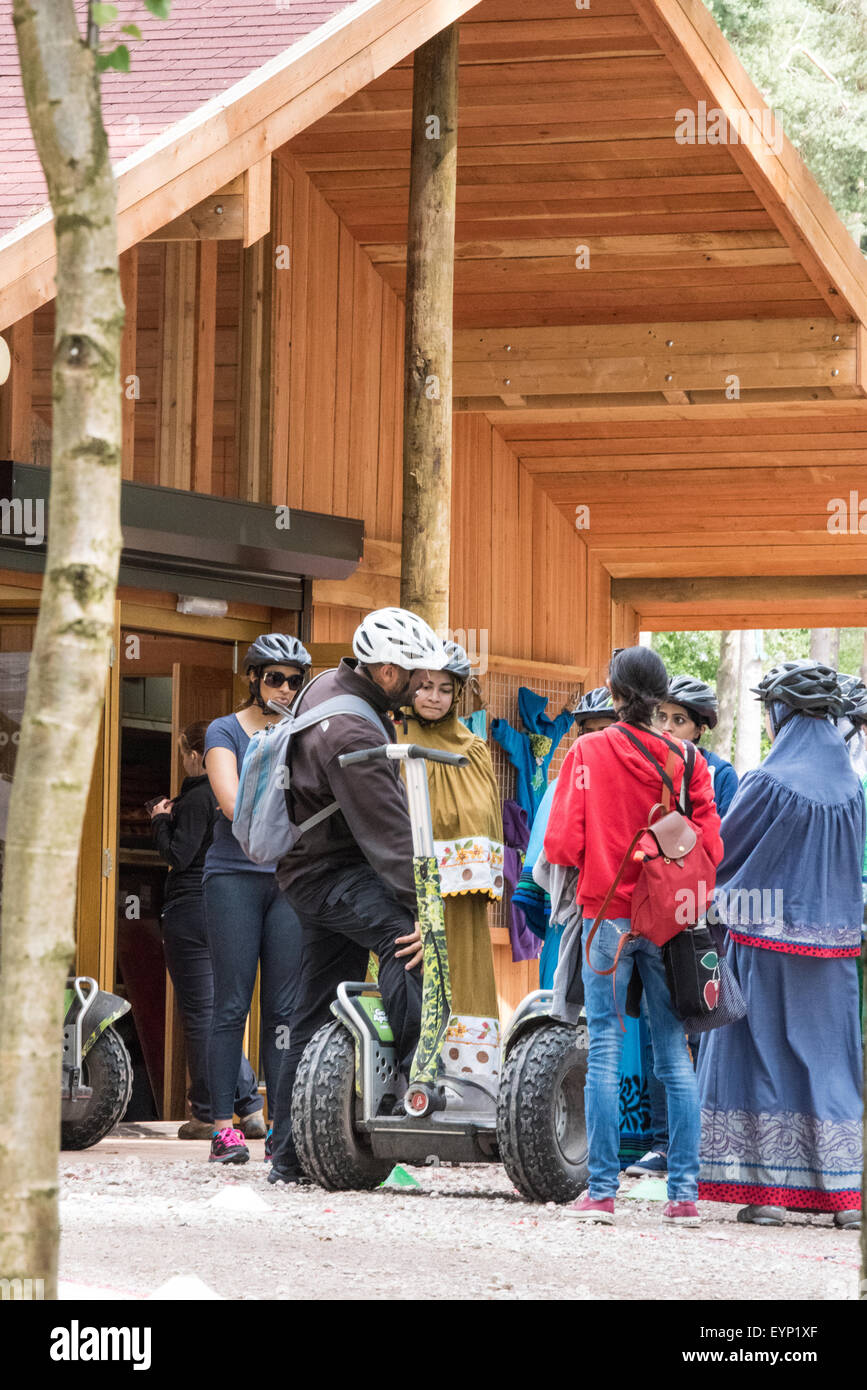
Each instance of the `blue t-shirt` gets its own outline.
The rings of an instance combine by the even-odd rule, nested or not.
[[[721,818],[725,815],[737,791],[739,779],[733,766],[714,752],[700,747],[698,749],[708,765],[716,807]]]
[[[219,809],[216,816],[212,842],[205,859],[203,881],[216,874],[240,872],[253,872],[276,873],[276,864],[257,864],[250,860],[244,853],[232,830],[232,824]],[[239,776],[250,737],[243,728],[235,714],[215,719],[208,727],[205,737],[205,761],[209,751],[214,748],[226,748],[235,754]]]

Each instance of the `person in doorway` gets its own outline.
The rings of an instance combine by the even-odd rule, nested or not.
[[[705,1037],[697,1065],[703,1124],[699,1193],[704,1200],[745,1204],[736,1217],[741,1223],[783,1225],[786,1209],[832,1214],[835,1226],[852,1230],[860,1227],[862,1168],[862,1051],[859,1020],[858,958],[861,950],[861,869],[865,838],[865,801],[843,738],[831,721],[845,709],[834,670],[806,657],[774,667],[754,689],[764,708],[771,749],[759,768],[746,772],[723,825],[725,856],[719,872],[714,910],[730,938],[726,959],[746,1002],[746,1017]]]
[[[737,790],[738,778],[733,765],[715,753],[700,746],[700,739],[707,729],[714,729],[718,721],[718,702],[715,692],[706,683],[687,675],[677,675],[670,681],[667,699],[660,704],[654,720],[655,727],[664,733],[695,745],[708,766],[715,803],[720,817],[724,816]],[[645,1058],[651,1129],[651,1149],[626,1169],[627,1176],[666,1175],[668,1138],[665,1092],[655,1073],[649,1026],[646,1031]],[[700,1034],[689,1039],[693,1057],[696,1062],[701,1039]],[[646,1004],[642,1003],[642,1012],[646,1019]]]
[[[378,716],[383,734],[359,714],[336,715],[301,732],[292,743],[287,808],[290,820],[299,825],[336,800],[339,810],[305,833],[278,865],[278,882],[302,921],[303,957],[295,1017],[289,1048],[283,1056],[274,1120],[273,1162],[269,1183],[305,1181],[293,1140],[291,1117],[292,1094],[299,1061],[313,1034],[331,1019],[330,1006],[341,981],[364,979],[371,950],[379,957],[379,984],[400,1061],[403,1090],[420,1032],[422,945],[416,914],[412,835],[407,801],[396,763],[382,760],[341,768],[339,755],[396,741],[391,712],[410,702],[429,673],[442,670],[448,659],[443,643],[421,617],[392,606],[367,614],[353,636],[354,659],[344,658],[337,669],[321,674],[300,697],[298,714],[344,693],[362,698]],[[403,1112],[399,1095],[389,1101]]]
[[[160,856],[169,866],[161,918],[164,955],[182,1018],[190,1083],[188,1096],[192,1117],[178,1129],[178,1139],[211,1140],[213,1128],[208,1075],[208,1043],[213,1007],[213,974],[205,924],[202,879],[206,853],[210,846],[217,807],[203,764],[205,735],[209,721],[198,721],[186,727],[178,739],[185,776],[175,800],[163,799],[151,808],[153,838]],[[233,1108],[246,1139],[261,1139],[266,1136],[262,1101],[250,1062],[242,1055]]]
[[[619,1074],[623,1037],[615,1003],[615,990],[623,1000],[633,967],[637,969],[646,995],[659,1075],[667,1090],[670,1129],[668,1196],[662,1221],[690,1227],[700,1224],[696,1206],[700,1125],[696,1079],[681,1023],[672,1010],[661,949],[642,936],[622,943],[630,928],[631,899],[641,866],[629,863],[611,901],[610,916],[602,920],[582,963],[589,1042],[588,1072],[584,1095],[589,1151],[589,1189],[567,1211],[579,1219],[613,1224],[619,1177]],[[616,651],[610,664],[608,684],[620,722],[575,741],[561,769],[543,848],[549,863],[577,867],[586,942],[631,841],[660,797],[663,768],[673,747],[679,754],[671,780],[677,798],[686,768],[682,750],[651,727],[655,709],[668,692],[668,676],[659,655],[641,646]],[[707,764],[697,758],[688,789],[694,823],[702,834],[704,847],[715,864],[723,855]],[[598,974],[618,961],[614,976]]]
[[[259,967],[262,1029],[262,1066],[269,1103],[273,1107],[281,1054],[290,1030],[301,954],[301,931],[298,918],[277,886],[274,864],[256,864],[246,857],[233,833],[232,825],[242,763],[251,736],[282,718],[304,683],[312,659],[297,637],[275,633],[259,636],[247,651],[243,664],[251,695],[239,711],[211,722],[205,736],[205,766],[219,809],[204,869],[204,897],[207,932],[214,974],[214,1006],[209,1049],[209,1068],[213,1129],[209,1162],[244,1163],[250,1158],[242,1133],[232,1127],[233,1096],[241,1058],[243,1034]]]
[[[448,665],[438,672],[432,671],[416,691],[410,711],[398,727],[397,740],[466,756],[470,765],[459,767],[432,762],[426,764],[435,846],[440,872],[451,986],[453,1020],[465,1015],[487,1027],[486,1041],[495,1046],[499,1036],[498,1003],[486,904],[503,896],[503,830],[500,798],[487,743],[473,734],[458,720],[457,705],[464,684],[471,673],[466,651],[455,642],[447,642]]]

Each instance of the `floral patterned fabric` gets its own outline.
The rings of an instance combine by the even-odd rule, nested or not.
[[[503,843],[484,836],[456,837],[449,840],[435,840],[435,848],[444,896],[461,895],[470,892],[483,892],[495,900],[502,897],[504,881],[503,874]]]

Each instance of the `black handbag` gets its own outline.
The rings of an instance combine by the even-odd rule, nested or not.
[[[700,921],[693,927],[686,927],[664,944],[662,948],[664,966],[674,1013],[682,1020],[694,1017],[701,1018],[714,1012],[719,1003],[720,983],[720,957],[706,924]]]

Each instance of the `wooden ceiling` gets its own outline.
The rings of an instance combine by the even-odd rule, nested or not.
[[[827,616],[867,621],[867,594],[858,584],[867,570],[867,536],[829,532],[829,505],[860,487],[867,501],[867,278],[863,260],[789,144],[678,144],[678,110],[696,110],[698,100],[756,109],[762,102],[699,0],[592,0],[587,11],[563,0],[484,0],[461,21],[455,288],[455,409],[485,412],[514,452],[568,517],[590,508],[582,540],[647,626],[676,626],[677,613],[741,626],[768,611],[751,579],[776,575],[768,600],[779,617]],[[293,140],[289,148],[396,293],[404,293],[412,70],[409,59],[385,73]],[[666,583],[707,578],[705,589]],[[787,604],[785,583],[804,575],[808,590],[793,583]],[[642,608],[634,586],[650,585]]]

